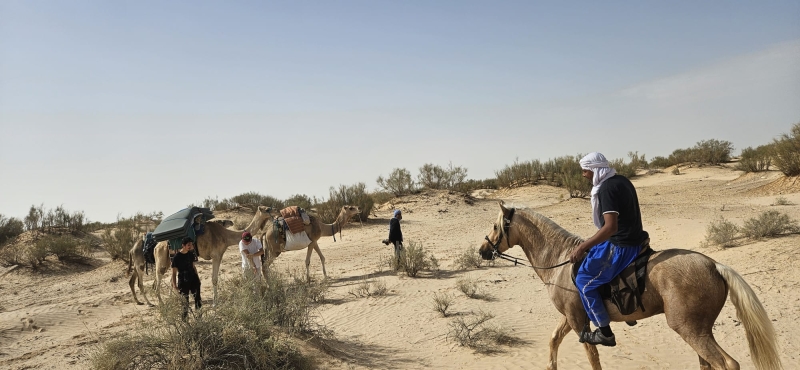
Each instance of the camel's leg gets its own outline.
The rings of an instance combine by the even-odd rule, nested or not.
[[[263,263],[262,266],[262,274],[264,278],[264,281],[268,283],[268,270],[272,264],[279,254],[279,252],[277,253],[272,250],[272,248],[267,248],[267,257]]]
[[[149,300],[146,295],[143,282],[144,271],[144,267],[142,266],[138,268],[136,273],[137,277],[138,286],[141,293],[145,301],[149,306],[153,306],[153,305]],[[137,299],[137,304],[142,304],[138,302],[138,300]],[[134,296],[136,299],[135,295]]]
[[[220,266],[222,257],[221,255],[212,255],[212,276],[213,298],[213,306],[216,306],[217,298],[217,290],[219,271]]]
[[[551,337],[549,346],[550,348],[550,360],[548,365],[547,370],[557,370],[557,358],[558,348],[564,338],[571,330],[566,317],[563,317],[559,324],[553,333]]]
[[[307,251],[307,255],[305,260],[305,264],[307,275],[307,281],[310,281],[310,259],[312,254],[314,242],[313,242],[308,246]]]
[[[325,265],[325,258],[321,252],[321,250],[318,245],[316,241],[315,240],[312,244],[314,248],[320,259],[322,267],[324,277],[327,279],[327,275]]]
[[[130,277],[129,284],[131,290],[133,295],[134,301],[135,301],[137,305],[142,305],[143,303],[139,301],[135,292],[134,283],[138,282],[141,291],[144,296],[144,291],[142,290],[142,286],[141,279],[139,279],[138,273],[138,269],[137,269],[135,270],[134,270]]]

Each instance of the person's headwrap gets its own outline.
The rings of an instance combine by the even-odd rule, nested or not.
[[[607,160],[600,152],[592,152],[583,157],[579,162],[582,169],[585,170],[589,170],[593,172],[591,196],[591,200],[593,219],[594,223],[598,229],[602,226],[601,221],[603,217],[599,209],[599,203],[597,194],[602,183],[609,178],[615,175],[616,171],[612,168],[610,168]]]
[[[394,210],[393,215],[395,217],[396,217],[401,214],[401,210],[397,209],[398,210]]]

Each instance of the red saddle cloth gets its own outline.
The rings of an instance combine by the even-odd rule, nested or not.
[[[281,217],[283,217],[286,223],[289,228],[289,231],[293,234],[301,232],[305,230],[305,226],[298,206],[291,206],[280,210]]]

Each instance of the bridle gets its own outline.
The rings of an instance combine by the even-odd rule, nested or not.
[[[506,255],[499,251],[499,246],[505,236],[509,232],[511,221],[515,213],[515,208],[511,208],[508,217],[503,217],[502,231],[496,243],[493,243],[486,234],[485,239],[492,247],[493,249],[492,259],[499,257],[500,258],[514,263],[515,266],[519,264],[520,265],[537,269],[552,269],[563,266],[570,262],[569,260],[563,262],[556,265],[547,267],[529,266],[522,262],[520,258]],[[506,236],[506,243],[509,249],[512,247],[508,237]]]

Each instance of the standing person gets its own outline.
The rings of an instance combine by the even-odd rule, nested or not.
[[[577,263],[584,254],[588,253],[579,268],[575,280],[584,307],[590,320],[598,328],[592,332],[585,331],[580,334],[579,341],[595,345],[616,346],[615,337],[610,327],[610,319],[598,289],[602,285],[608,283],[626,267],[635,260],[642,246],[650,236],[643,229],[637,193],[632,183],[609,166],[607,159],[601,153],[593,152],[580,159],[583,177],[592,181],[591,201],[593,221],[598,230],[594,235],[577,246],[570,255],[570,262]]]
[[[180,248],[172,259],[171,268],[172,266],[172,287],[180,292],[185,298],[183,317],[185,319],[188,313],[189,297],[190,293],[194,295],[195,309],[200,309],[202,305],[200,290],[201,285],[198,273],[194,263],[194,254],[190,252],[194,251],[194,243],[191,237],[184,237]]]
[[[260,279],[262,268],[262,262],[260,256],[264,255],[263,246],[259,240],[253,238],[250,232],[243,232],[242,239],[239,243],[239,248],[242,258],[242,264],[243,274],[246,278],[248,275],[248,271],[252,271],[253,276]]]
[[[394,247],[395,254],[398,265],[401,257],[401,253],[403,249],[403,237],[400,225],[400,220],[402,220],[402,214],[399,209],[394,211],[392,220],[390,218],[389,235],[388,240]]]

